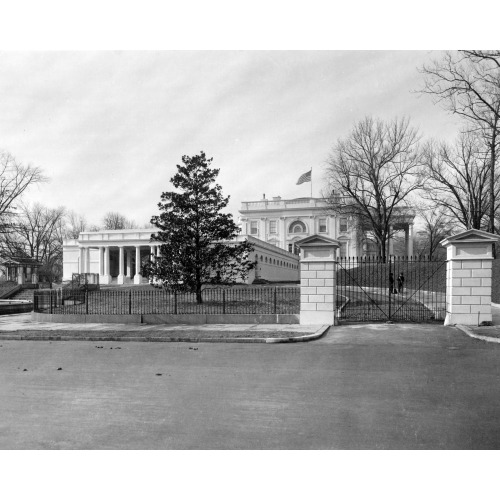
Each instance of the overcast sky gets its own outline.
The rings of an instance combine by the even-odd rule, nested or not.
[[[219,181],[225,195],[231,195],[229,210],[237,217],[241,202],[276,196],[291,198],[310,195],[310,184],[295,185],[299,176],[313,167],[313,196],[319,196],[322,190],[325,161],[333,144],[348,133],[356,121],[367,115],[388,119],[407,115],[425,138],[453,139],[458,129],[457,122],[426,96],[420,97],[412,91],[422,86],[421,64],[440,56],[436,51],[194,51],[96,52],[0,52],[0,148],[8,151],[21,161],[42,167],[51,181],[30,191],[28,199],[52,206],[64,206],[86,216],[89,222],[99,224],[106,211],[116,211],[143,225],[156,213],[161,191],[170,190],[170,181],[183,154],[196,155],[201,149],[214,158],[213,166],[220,169]]]

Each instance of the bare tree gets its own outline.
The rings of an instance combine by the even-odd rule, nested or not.
[[[486,157],[486,163],[489,169],[488,208],[489,220],[488,231],[495,233],[496,180],[496,169],[498,161],[500,142],[500,51],[463,50],[456,52],[446,52],[441,59],[424,66],[421,71],[425,76],[425,85],[421,92],[432,95],[437,103],[441,104],[446,110],[463,118],[468,122],[470,130],[481,136],[484,150],[480,153],[482,157]]]
[[[117,212],[107,212],[103,218],[103,229],[108,230],[133,229],[138,228],[135,222],[127,219],[125,216]]]
[[[31,206],[22,204],[20,208],[12,231],[2,236],[2,245],[4,252],[17,257],[29,257],[38,261],[42,264],[40,275],[46,277],[50,283],[62,277],[62,243],[64,231],[65,208],[61,207],[53,209],[45,207],[39,203]]]
[[[440,246],[441,241],[453,234],[454,230],[454,226],[450,221],[449,213],[442,208],[434,206],[424,208],[422,207],[418,209],[418,213],[422,222],[422,229],[417,234],[414,249],[415,255],[423,256],[428,255],[430,259],[441,253],[445,253],[445,249]]]
[[[482,140],[475,132],[462,133],[453,146],[443,143],[438,143],[431,141],[425,146],[423,158],[429,180],[423,193],[425,197],[446,214],[453,217],[464,229],[488,229],[488,214],[491,196],[489,192],[490,176],[491,171],[488,157],[482,149]],[[498,200],[499,183],[497,174],[494,179],[494,199]]]
[[[64,233],[64,237],[70,239],[78,239],[80,232],[84,232],[88,229],[88,225],[86,220],[84,216],[80,215],[73,211],[68,211],[66,217],[66,225]]]
[[[28,165],[24,165],[18,161],[9,153],[4,151],[0,151],[0,232],[4,232],[9,230],[9,224],[11,219],[15,214],[16,207],[15,204],[21,197],[28,187],[48,180],[43,176],[41,168]]]
[[[418,131],[410,125],[408,118],[395,119],[388,123],[370,118],[366,118],[355,125],[347,139],[338,140],[328,160],[328,189],[325,199],[330,210],[337,215],[349,215],[356,224],[356,230],[367,233],[376,241],[380,255],[385,261],[386,255],[386,245],[390,235],[391,227],[405,221],[405,210],[409,205],[411,193],[421,188],[423,183]]]

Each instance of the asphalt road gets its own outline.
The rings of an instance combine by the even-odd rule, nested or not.
[[[0,349],[0,449],[475,449],[500,448],[500,345],[473,340],[455,328],[429,325],[357,325],[336,328],[320,341],[298,344],[170,344],[158,343],[2,341]]]

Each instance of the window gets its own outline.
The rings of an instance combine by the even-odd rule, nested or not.
[[[340,242],[340,258],[346,258],[347,254],[347,242]]]
[[[348,229],[348,225],[347,218],[341,218],[340,221],[340,231],[342,232],[346,232]]]
[[[269,223],[269,233],[272,234],[277,234],[277,221],[275,220],[271,220]]]
[[[327,231],[327,219],[325,218],[320,218],[319,221],[319,233],[326,233]]]
[[[292,223],[289,229],[289,232],[292,233],[305,233],[306,231],[306,227],[304,223],[300,221],[295,221],[297,222]]]
[[[257,235],[258,233],[258,221],[251,221],[250,224],[250,234],[253,235]]]

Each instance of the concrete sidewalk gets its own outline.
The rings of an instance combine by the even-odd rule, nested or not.
[[[492,303],[492,318],[493,326],[473,326],[457,325],[455,326],[471,337],[484,341],[496,343],[500,343],[500,304],[496,304]]]
[[[103,341],[143,341],[166,342],[259,342],[270,343],[310,341],[321,337],[328,330],[329,325],[316,325],[308,326],[292,324],[249,324],[161,325],[133,324],[75,323],[49,323],[32,321],[30,313],[0,316],[0,340],[80,340]]]

